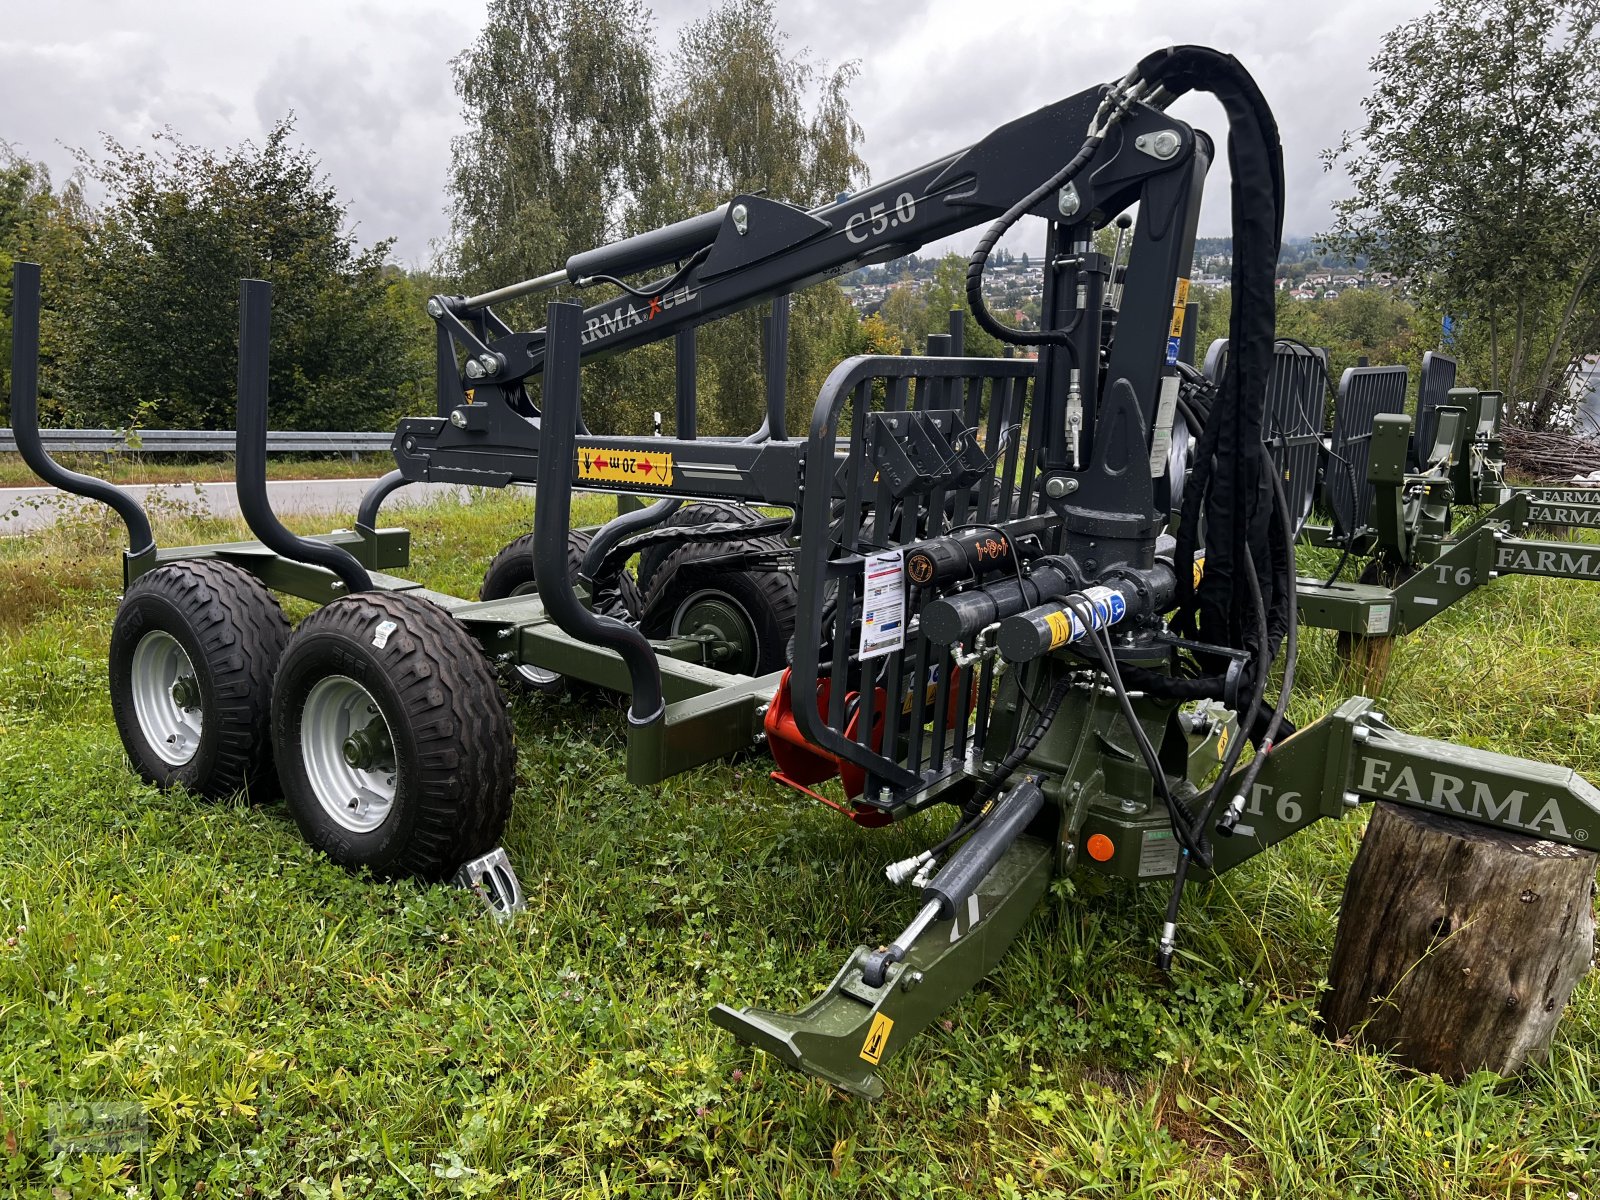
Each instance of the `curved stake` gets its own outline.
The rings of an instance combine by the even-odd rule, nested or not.
[[[341,579],[350,593],[374,589],[370,575],[355,557],[341,547],[298,537],[281,524],[272,510],[266,487],[266,440],[268,421],[268,382],[271,294],[271,285],[264,281],[247,279],[241,280],[236,459],[236,488],[241,514],[263,545],[287,559],[323,566]]]

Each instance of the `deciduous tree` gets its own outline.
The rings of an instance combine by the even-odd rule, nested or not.
[[[1425,306],[1454,315],[1462,354],[1476,383],[1506,389],[1514,422],[1541,429],[1570,415],[1564,378],[1578,356],[1594,350],[1600,276],[1600,5],[1594,0],[1440,0],[1434,11],[1389,31],[1372,66],[1378,80],[1365,104],[1367,122],[1327,156],[1343,166],[1355,188],[1355,197],[1336,205],[1337,219],[1327,243],[1346,254],[1367,253],[1375,266],[1406,276]]]
[[[239,278],[264,278],[275,285],[271,363],[272,423],[281,428],[379,428],[412,402],[425,362],[417,321],[390,293],[403,282],[386,264],[388,241],[362,249],[347,226],[345,207],[312,154],[291,144],[292,121],[282,120],[259,145],[249,142],[222,152],[182,143],[168,130],[144,150],[106,140],[104,159],[80,155],[84,171],[108,196],[84,227],[84,273],[70,316],[61,380],[76,418],[94,424],[228,428],[235,418]]]

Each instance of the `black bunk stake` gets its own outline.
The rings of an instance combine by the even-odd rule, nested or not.
[[[49,456],[40,434],[38,407],[38,373],[41,296],[40,267],[35,263],[15,262],[12,273],[13,308],[11,398],[11,420],[17,447],[27,465],[48,483],[64,491],[102,502],[118,513],[128,530],[130,559],[153,554],[155,547],[151,525],[139,501],[130,493],[106,481],[66,469]]]
[[[765,389],[766,413],[763,427],[770,439],[779,441],[787,439],[786,410],[790,300],[789,295],[781,295],[773,299],[771,315],[762,320],[765,347]]]
[[[651,644],[638,629],[613,618],[594,614],[580,603],[568,572],[567,548],[576,453],[576,431],[580,393],[580,333],[583,309],[577,304],[556,302],[547,308],[547,364],[534,519],[534,565],[539,597],[556,625],[571,636],[616,651],[629,671],[632,699],[627,720],[636,727],[660,724],[665,712],[660,670]]]
[[[240,355],[239,360],[236,447],[236,489],[240,510],[248,526],[264,546],[287,559],[322,566],[338,576],[350,593],[374,590],[373,581],[364,566],[342,547],[297,536],[281,524],[272,510],[266,482],[266,450],[268,417],[271,285],[263,280],[243,279],[240,291]]]

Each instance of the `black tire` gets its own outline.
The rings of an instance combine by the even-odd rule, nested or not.
[[[374,592],[348,596],[323,607],[301,623],[283,656],[274,689],[272,712],[273,743],[285,797],[305,839],[344,867],[367,867],[380,876],[438,880],[497,844],[509,816],[514,775],[512,722],[486,656],[463,627],[431,602],[407,594]],[[392,746],[364,767],[331,750],[379,723]],[[349,806],[332,794],[341,787],[362,792]]]
[[[1393,588],[1401,585],[1415,575],[1419,568],[1405,563],[1390,563],[1380,558],[1372,558],[1368,562],[1358,577],[1358,583]]]
[[[684,545],[668,556],[656,573],[650,590],[646,595],[641,627],[646,636],[659,638],[694,632],[682,627],[699,601],[730,603],[753,640],[748,653],[733,661],[710,664],[730,672],[758,676],[781,670],[787,665],[789,642],[794,632],[799,597],[792,572],[731,569],[718,565],[716,558],[748,549],[764,550],[769,539],[756,539],[750,542],[710,543]]]
[[[533,534],[528,534],[518,538],[500,550],[488,566],[480,591],[480,599],[488,600],[526,594],[537,594],[537,587],[533,563]],[[624,568],[619,577],[616,592],[605,597],[598,611],[627,621],[636,621],[642,609],[641,591],[631,571]],[[568,558],[569,576],[576,582],[581,564],[594,536],[591,531],[574,529],[568,534]]]
[[[533,534],[527,534],[513,541],[499,551],[489,565],[480,589],[480,599],[493,600],[518,595],[537,594],[533,557]],[[557,673],[526,665],[511,665],[502,672],[502,684],[513,693],[558,695],[566,691],[568,680]],[[619,577],[616,591],[604,597],[597,611],[636,624],[642,609],[642,601],[639,588],[631,572],[624,568]],[[585,530],[570,530],[568,537],[568,559],[569,577],[576,581],[584,557],[592,541],[593,533]]]
[[[290,635],[290,624],[269,591],[247,570],[219,560],[198,559],[162,565],[138,577],[125,593],[113,625],[108,656],[109,690],[115,723],[133,767],[142,779],[164,789],[178,786],[207,799],[221,799],[243,791],[264,799],[274,792],[269,719],[273,677]]]
[[[746,505],[722,500],[703,500],[691,502],[680,508],[661,525],[658,529],[715,524],[751,524],[765,519],[761,513]],[[642,595],[648,596],[657,574],[671,556],[684,546],[657,545],[640,551],[637,573],[638,588]],[[785,544],[781,538],[757,538],[752,544],[781,548]]]

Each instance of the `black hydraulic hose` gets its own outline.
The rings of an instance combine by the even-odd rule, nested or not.
[[[1086,639],[1095,649],[1127,724],[1166,809],[1174,834],[1187,853],[1194,853],[1202,859],[1204,865],[1210,865],[1210,852],[1194,815],[1185,802],[1173,793],[1154,747],[1139,722],[1108,635],[1105,630],[1098,630]],[[1074,597],[1064,601],[1078,617],[1086,629],[1091,628],[1092,617],[1086,602],[1074,603]]]
[[[266,281],[241,279],[235,486],[242,517],[262,544],[282,557],[324,567],[338,576],[349,593],[374,590],[374,584],[365,567],[343,547],[299,537],[282,525],[272,510],[266,483],[271,287]]]
[[[1024,331],[1007,326],[994,317],[988,308],[982,293],[982,278],[988,257],[999,240],[1013,225],[1046,197],[1074,178],[1093,157],[1103,141],[1103,134],[1089,136],[1072,159],[1062,168],[1029,194],[1014,204],[986,230],[969,259],[966,276],[966,294],[969,308],[980,327],[1001,341],[1016,345],[1056,345],[1072,349],[1069,330]]]
[[[42,479],[61,490],[104,503],[118,513],[127,528],[131,556],[140,556],[155,549],[150,520],[138,500],[130,493],[104,480],[69,470],[55,461],[43,445],[38,416],[38,373],[41,300],[40,266],[20,261],[12,265],[12,364],[10,410],[14,438],[25,463]]]
[[[617,652],[629,671],[632,698],[627,720],[634,726],[650,725],[664,718],[664,703],[660,670],[651,644],[638,629],[615,618],[594,614],[579,601],[569,574],[567,547],[576,454],[576,426],[579,401],[582,305],[566,302],[555,302],[548,307],[544,410],[540,429],[539,462],[535,495],[534,534],[535,578],[541,602],[558,627],[571,636]]]
[[[1284,636],[1284,669],[1277,703],[1265,728],[1258,751],[1249,765],[1232,801],[1218,824],[1218,834],[1230,837],[1285,717],[1293,686],[1298,657],[1296,580],[1293,558],[1293,518],[1277,471],[1271,473],[1278,520],[1289,558],[1288,571],[1288,596],[1289,624]],[[1176,927],[1190,860],[1186,852],[1180,858],[1169,897],[1164,926],[1158,948],[1157,965],[1162,970],[1170,969],[1175,943]],[[1197,827],[1202,839],[1221,791],[1231,774],[1244,739],[1238,737],[1197,819]],[[1265,671],[1251,711],[1253,718],[1265,686]]]
[[[1274,625],[1280,623],[1286,581],[1269,571],[1270,484],[1252,447],[1263,440],[1264,399],[1274,351],[1276,306],[1275,273],[1283,219],[1282,155],[1275,122],[1257,86],[1237,60],[1202,47],[1184,46],[1158,52],[1139,63],[1138,75],[1178,96],[1196,89],[1216,95],[1228,115],[1235,249],[1231,353],[1202,436],[1194,475],[1186,486],[1178,558],[1185,561],[1195,548],[1202,511],[1207,529],[1207,571],[1191,596],[1188,583],[1180,578],[1180,627],[1193,628],[1202,640],[1246,649],[1255,632],[1240,619],[1250,608],[1240,557],[1252,556]],[[1220,673],[1211,680],[1221,688],[1226,678]]]
[[[1071,687],[1071,681],[1063,675],[1054,685],[1029,732],[1018,740],[1007,754],[978,786],[963,806],[962,816],[950,833],[927,852],[930,862],[934,860],[974,827],[983,817],[989,802],[1008,778],[1023,765],[1039,744]],[[1019,695],[1026,697],[1019,681]]]
[[[1236,792],[1235,800],[1224,815],[1218,831],[1229,836],[1264,764],[1287,712],[1296,672],[1298,655],[1297,624],[1297,592],[1294,572],[1291,568],[1289,596],[1290,623],[1285,636],[1284,667],[1278,700],[1264,732],[1260,747],[1249,765]],[[1281,483],[1275,472],[1274,483],[1282,523],[1286,534],[1292,533],[1292,519]]]

